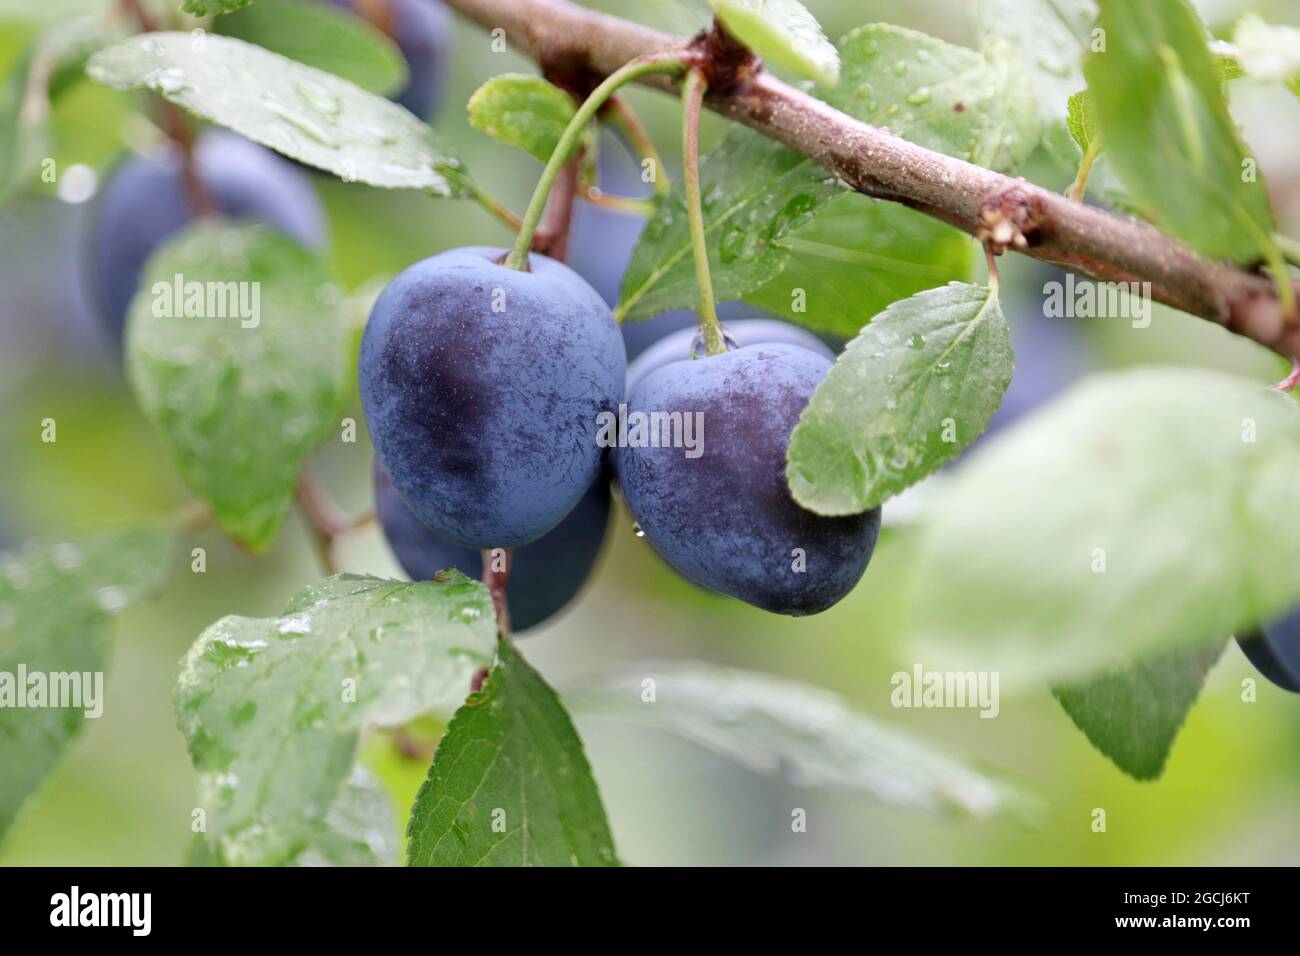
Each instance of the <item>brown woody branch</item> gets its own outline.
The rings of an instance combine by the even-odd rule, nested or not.
[[[866,195],[902,203],[987,241],[1009,215],[1017,226],[1009,242],[994,244],[1107,281],[1150,282],[1154,299],[1212,321],[1289,357],[1300,356],[1300,315],[1285,313],[1271,276],[1202,257],[1153,226],[1084,205],[1039,187],[909,143],[885,130],[863,123],[761,70],[732,88],[711,91],[706,106],[805,154]],[[512,45],[542,64],[604,77],[638,55],[683,48],[687,41],[561,0],[447,0],[448,4],[489,30],[502,28]],[[663,90],[675,91],[673,79],[652,75],[640,81]]]

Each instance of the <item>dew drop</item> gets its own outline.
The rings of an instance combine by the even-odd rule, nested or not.
[[[299,616],[288,618],[282,621],[278,628],[278,634],[283,637],[297,637],[310,634],[311,630],[310,622],[307,618]]]
[[[753,233],[738,225],[733,225],[724,236],[719,245],[719,258],[723,263],[730,264],[753,257],[756,251],[758,243],[758,237]]]
[[[164,95],[169,96],[178,94],[188,85],[183,70],[178,67],[169,67],[153,70],[144,77],[144,84]]]
[[[263,104],[268,111],[292,125],[312,139],[328,147],[337,149],[339,144],[322,126],[300,112],[288,106],[269,93],[263,93],[261,97]]]
[[[96,602],[101,609],[109,613],[116,613],[125,608],[128,602],[126,593],[122,588],[114,586],[106,586],[96,591]]]
[[[301,98],[313,109],[332,120],[336,118],[341,111],[341,102],[339,97],[321,85],[312,81],[297,81],[295,87]]]

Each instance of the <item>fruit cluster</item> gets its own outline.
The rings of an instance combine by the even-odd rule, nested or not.
[[[576,592],[591,571],[608,522],[608,484],[612,473],[646,539],[680,574],[705,587],[778,613],[801,615],[825,610],[849,592],[867,568],[879,529],[880,509],[845,517],[821,517],[795,504],[785,482],[785,451],[791,432],[816,387],[834,362],[827,348],[811,334],[776,321],[736,322],[731,328],[742,345],[717,355],[692,357],[692,331],[673,332],[628,367],[624,344],[607,304],[577,273],[555,260],[534,253],[525,272],[506,267],[504,250],[466,247],[416,263],[393,280],[376,301],[362,341],[359,366],[362,402],[378,458],[376,481],[378,515],[397,555],[410,575],[418,579],[449,563],[474,572],[482,566],[469,549],[517,548],[510,573],[509,606],[517,630],[539,623]],[[699,443],[688,450],[673,442],[671,432],[619,429],[619,440],[607,450],[600,422],[638,418],[645,423],[700,421]]]
[[[505,267],[502,249],[466,248],[447,252],[408,267],[379,297],[365,332],[359,369],[363,406],[375,445],[374,482],[377,515],[393,551],[408,574],[418,581],[451,566],[478,577],[485,553],[512,550],[507,603],[515,630],[525,630],[550,618],[576,595],[595,567],[610,520],[613,483],[645,538],[675,570],[703,587],[777,613],[811,615],[837,603],[862,577],[874,549],[881,511],[841,517],[821,517],[798,506],[785,485],[785,451],[791,431],[835,356],[817,337],[780,321],[746,319],[734,304],[725,311],[731,350],[698,357],[692,316],[676,312],[618,330],[609,308],[640,231],[636,219],[581,203],[575,212],[570,254],[577,270],[535,254],[524,272]],[[314,248],[329,243],[325,212],[303,169],[234,134],[210,130],[199,136],[187,158],[178,144],[161,156],[131,158],[116,171],[97,201],[89,266],[93,297],[110,331],[119,339],[147,257],[198,215],[196,189],[224,217],[258,221]],[[449,38],[448,12],[441,4],[414,0],[332,0],[391,36],[408,63],[409,82],[394,98],[420,117],[430,115],[440,97]],[[1244,653],[1273,684],[1300,693],[1300,612],[1299,608],[1239,640]],[[601,163],[602,185],[626,194],[637,178],[614,154]],[[613,447],[601,437],[602,416],[651,422],[648,442],[621,427]],[[676,447],[659,424],[700,422],[695,450]],[[1019,387],[1035,405],[1042,397],[1018,375],[1001,414],[1011,416]],[[1018,344],[1018,351],[1041,350],[1032,342]]]

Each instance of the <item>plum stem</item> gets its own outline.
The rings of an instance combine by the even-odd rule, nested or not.
[[[312,536],[322,567],[327,575],[337,574],[339,570],[334,557],[334,546],[339,537],[371,522],[375,517],[375,512],[371,510],[354,517],[341,514],[331,500],[323,484],[314,470],[306,465],[299,474],[297,491],[299,504]]]
[[[656,207],[654,200],[607,193],[590,183],[580,181],[578,194],[581,199],[593,205],[603,208],[637,215],[648,218],[654,214]]]
[[[664,165],[653,141],[635,113],[622,97],[616,96],[610,99],[609,108],[606,113],[607,119],[625,138],[643,162],[650,160],[654,171],[653,183],[657,196],[662,199],[668,196],[672,189],[671,180],[666,173]]]
[[[533,237],[532,250],[560,261],[566,261],[571,230],[574,204],[578,191],[581,157],[580,153],[566,163],[556,181],[546,206],[544,215]]]
[[[627,83],[650,74],[679,74],[694,56],[686,51],[672,51],[635,58],[608,76],[587,98],[577,110],[562,134],[544,169],[525,213],[515,242],[505,260],[506,267],[522,271],[528,270],[528,256],[537,227],[556,179],[573,154],[587,125],[613,93]]]
[[[999,282],[1000,278],[996,258],[997,253],[994,250],[993,245],[987,242],[984,245],[988,271],[988,286],[992,295],[996,295],[999,287]]]
[[[711,278],[703,215],[699,171],[699,129],[702,106],[708,84],[703,72],[697,69],[688,71],[683,87],[683,135],[684,183],[693,257],[700,298],[698,309],[707,355],[715,355],[726,351],[726,344],[719,321]]]
[[[496,618],[498,638],[504,638],[510,633],[507,597],[507,591],[512,553],[511,549],[502,549],[504,557],[503,566],[499,571],[495,566],[494,548],[482,551],[483,574],[482,579],[488,590],[492,600]]]
[[[518,231],[522,225],[520,218],[502,203],[487,193],[476,183],[470,183],[470,198],[477,203],[492,216],[502,222],[512,231]]]
[[[391,727],[382,729],[393,745],[403,757],[425,763],[430,762],[434,757],[438,744],[438,740],[427,740],[420,738],[413,734],[405,727]]]
[[[1065,194],[1068,198],[1079,202],[1083,201],[1086,191],[1086,184],[1095,161],[1101,150],[1101,144],[1100,137],[1094,136],[1082,158],[1074,180],[1068,188]]]
[[[205,217],[216,215],[219,210],[198,173],[193,154],[193,137],[187,120],[181,109],[162,96],[155,94],[154,99],[158,106],[162,126],[165,134],[180,151],[182,183],[196,216]],[[144,7],[140,0],[120,0],[120,7],[127,16],[132,18],[143,33],[157,32],[162,26]]]
[[[1300,359],[1291,359],[1291,370],[1287,377],[1273,386],[1274,389],[1285,392],[1293,390],[1300,385]]]

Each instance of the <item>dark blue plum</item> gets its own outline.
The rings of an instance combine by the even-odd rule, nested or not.
[[[1266,625],[1254,634],[1237,639],[1242,650],[1254,666],[1275,685],[1294,693],[1300,693],[1300,606],[1287,615]]]
[[[113,335],[120,341],[128,307],[138,288],[142,266],[160,244],[194,220],[195,212],[183,183],[179,153],[162,160],[134,156],[123,163],[112,175],[97,200],[90,231],[90,281],[92,298]],[[307,246],[320,247],[327,243],[327,220],[319,198],[304,173],[281,157],[246,139],[230,133],[209,130],[196,140],[194,156],[197,173],[218,211],[226,217],[263,222]]]
[[[834,361],[835,352],[813,333],[786,322],[773,319],[750,318],[725,322],[725,328],[737,346],[782,343],[800,346]],[[634,360],[629,362],[626,391],[630,395],[637,384],[651,372],[667,364],[690,358],[690,352],[697,333],[697,326],[669,333],[645,350]]]
[[[571,512],[556,527],[536,541],[513,551],[506,592],[511,629],[520,633],[538,625],[557,614],[578,594],[591,572],[600,553],[609,522],[610,499],[609,482],[599,477]],[[482,552],[446,542],[423,525],[409,509],[376,458],[374,470],[376,513],[394,555],[412,580],[429,580],[440,569],[454,567],[477,580],[483,575]]]
[[[505,250],[463,247],[419,262],[399,274],[377,298],[362,338],[359,369],[362,404],[381,463],[419,520],[445,540],[470,548],[517,547],[536,540],[557,525],[574,508],[603,468],[603,450],[597,443],[598,415],[615,412],[623,397],[626,360],[622,341],[609,309],[592,288],[567,266],[541,255],[530,256],[531,271],[521,272],[501,265]]]
[[[408,66],[408,83],[392,98],[422,120],[430,118],[439,103],[445,82],[452,27],[450,11],[438,0],[333,0],[335,5],[348,9],[362,17],[390,38],[400,50]]]
[[[622,279],[646,223],[645,218],[634,213],[608,209],[579,201],[574,208],[568,252],[568,264],[596,289],[612,309],[619,303]],[[598,176],[599,187],[613,194],[645,198],[653,194],[653,186],[641,182],[637,161],[629,155],[616,138],[608,135],[602,145]],[[620,326],[630,361],[664,336],[676,331],[695,327],[699,319],[692,310],[679,310]],[[719,306],[719,315],[725,321],[753,316],[754,309],[741,303],[726,303]]]
[[[842,518],[819,516],[795,503],[787,487],[785,451],[796,421],[833,362],[824,355],[787,343],[745,346],[719,355],[666,364],[644,377],[628,397],[628,438],[614,454],[625,501],[648,541],[673,568],[695,583],[775,613],[813,615],[834,605],[858,583],[872,555],[880,525],[880,508]],[[633,447],[633,417],[637,413],[674,412],[702,416],[704,440],[696,458],[680,447]],[[804,569],[795,570],[801,554]]]

